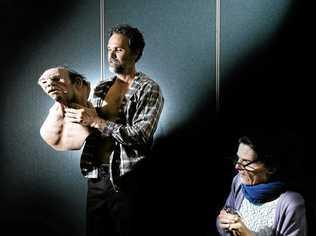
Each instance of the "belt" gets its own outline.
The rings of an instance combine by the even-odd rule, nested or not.
[[[108,164],[101,164],[100,166],[96,167],[92,166],[92,167],[90,166],[89,170],[85,169],[81,169],[83,174],[85,178],[93,179],[104,178],[108,177],[110,172],[109,173],[110,165]]]
[[[97,168],[98,172],[98,178],[104,178],[109,176],[109,172],[110,166],[109,164],[103,164],[101,165]]]

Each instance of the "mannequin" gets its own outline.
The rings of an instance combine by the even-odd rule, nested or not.
[[[41,127],[40,132],[42,139],[50,146],[54,149],[59,151],[74,150],[79,150],[83,145],[87,136],[91,133],[91,129],[83,124],[70,122],[65,117],[65,108],[78,108],[78,105],[88,107],[92,107],[92,104],[88,102],[88,99],[90,91],[90,84],[85,80],[83,76],[65,67],[55,67],[47,70],[43,73],[38,81],[38,83],[47,95],[56,101],[50,109],[47,117]]]

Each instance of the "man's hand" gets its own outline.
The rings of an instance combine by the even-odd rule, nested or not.
[[[103,129],[105,126],[106,121],[99,117],[96,111],[96,110],[90,103],[88,107],[85,107],[78,104],[72,104],[70,105],[74,108],[65,108],[65,120],[69,122],[78,123],[84,126],[89,126],[94,128]]]

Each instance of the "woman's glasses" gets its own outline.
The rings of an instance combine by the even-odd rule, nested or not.
[[[250,165],[254,163],[259,162],[259,160],[247,161],[248,160],[239,161],[239,157],[237,155],[236,157],[233,161],[233,163],[236,167],[237,170],[242,170],[251,171],[255,170],[255,168],[251,166]]]

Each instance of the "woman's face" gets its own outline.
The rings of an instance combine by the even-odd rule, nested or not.
[[[251,147],[246,144],[240,143],[238,149],[237,153],[238,159],[237,163],[235,164],[235,168],[239,173],[242,184],[250,185],[254,185],[262,183],[267,182],[268,178],[268,170],[263,163],[257,161],[257,154]]]

